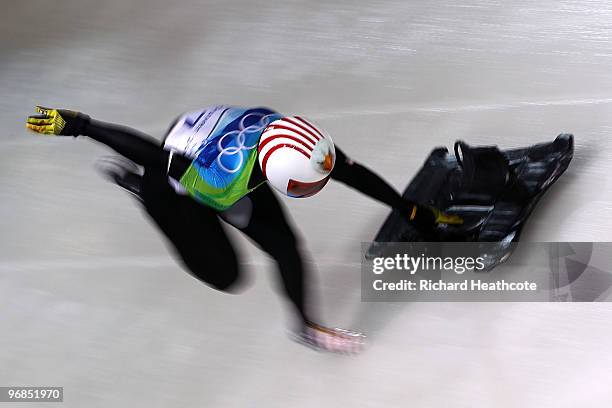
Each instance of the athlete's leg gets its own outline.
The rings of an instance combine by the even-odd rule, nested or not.
[[[170,241],[180,256],[185,265],[195,277],[217,289],[225,291],[230,291],[235,288],[240,276],[238,263],[236,254],[229,240],[221,226],[216,212],[212,209],[198,203],[190,197],[176,194],[167,181],[167,176],[164,172],[149,168],[145,168],[140,194],[147,212]]]
[[[268,185],[264,184],[258,188],[248,196],[252,204],[250,211],[252,211],[250,219],[247,226],[240,229],[273,258],[277,262],[284,288],[289,299],[295,307],[298,314],[304,322],[311,321],[312,317],[307,311],[308,301],[306,294],[308,287],[312,283],[299,248],[299,240],[290,223],[281,204]]]

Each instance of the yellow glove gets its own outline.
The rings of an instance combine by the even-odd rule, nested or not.
[[[28,117],[26,125],[27,128],[39,134],[56,135],[66,135],[77,136],[81,134],[83,129],[89,120],[89,116],[75,111],[59,109],[54,109],[37,106],[36,111],[40,114]]]
[[[434,207],[430,207],[431,210],[435,218],[435,224],[449,224],[456,225],[463,224],[464,220],[460,217],[456,215],[447,214]]]
[[[413,204],[412,209],[409,215],[409,221],[421,231],[423,232],[428,231],[437,224],[463,224],[464,220],[460,217],[455,215],[450,215],[443,212],[434,207],[428,206],[424,206],[417,204]]]

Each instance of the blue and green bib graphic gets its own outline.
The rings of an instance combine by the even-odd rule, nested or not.
[[[228,208],[251,191],[248,186],[250,177],[257,160],[257,146],[262,132],[269,123],[283,116],[266,108],[244,108],[228,106],[214,106],[205,109],[185,114],[181,116],[171,130],[165,142],[165,149],[175,151],[192,159],[192,163],[179,181],[191,196],[209,206],[218,210],[223,210]]]

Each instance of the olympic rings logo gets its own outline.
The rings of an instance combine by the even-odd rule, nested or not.
[[[216,159],[217,164],[221,169],[230,174],[234,174],[240,170],[244,162],[244,152],[249,151],[257,147],[259,141],[252,145],[245,145],[247,134],[259,132],[263,130],[270,122],[270,117],[278,114],[275,113],[271,114],[249,113],[242,118],[239,123],[239,129],[232,131],[226,133],[218,139],[217,147],[219,154]],[[224,165],[221,160],[223,156],[233,156],[238,154],[238,162],[235,168],[229,168]],[[226,137],[230,137],[234,135],[237,146],[233,146],[223,147],[223,142]],[[245,127],[245,120],[252,116],[259,117],[258,123],[253,124]]]

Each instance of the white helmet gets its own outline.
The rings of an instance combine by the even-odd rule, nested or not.
[[[310,121],[298,116],[291,116],[272,121],[264,130],[259,141],[258,149],[259,155],[259,162],[264,176],[275,189],[290,197],[308,197],[314,195],[324,187],[328,181],[335,162],[335,152],[334,145],[330,136]]]

